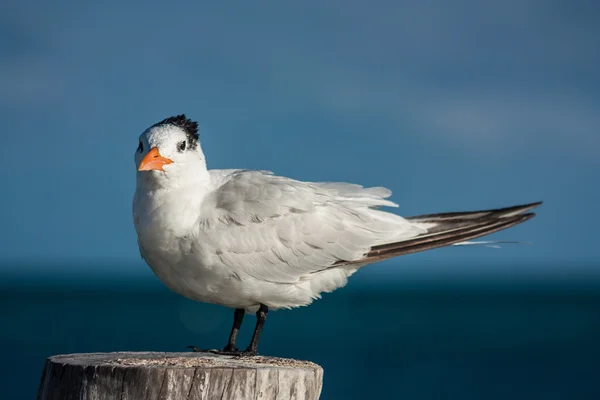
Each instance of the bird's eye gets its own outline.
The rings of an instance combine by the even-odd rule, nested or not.
[[[186,148],[186,141],[182,141],[177,144],[177,149],[181,152],[185,150]]]
[[[139,145],[137,149],[138,152],[141,153],[143,152],[143,145],[141,141],[140,140]]]

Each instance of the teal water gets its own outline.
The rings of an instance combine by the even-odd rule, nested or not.
[[[262,354],[313,360],[325,368],[325,382],[322,399],[545,399],[600,399],[600,285],[532,284],[486,286],[478,284],[390,284],[365,285],[359,278],[343,289],[328,295],[307,308],[270,313],[260,347]],[[0,333],[4,362],[0,363],[0,385],[3,389],[2,399],[34,399],[45,357],[61,353],[113,351],[183,351],[186,345],[214,348],[223,346],[230,328],[231,311],[217,306],[194,303],[168,291],[159,283],[125,282],[72,282],[68,284],[44,283],[6,283],[0,289],[0,315],[3,327]],[[240,343],[249,341],[254,318],[247,316]]]

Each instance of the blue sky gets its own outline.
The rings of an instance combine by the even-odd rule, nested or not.
[[[480,271],[482,264],[499,274],[597,273],[600,258],[597,207],[600,202],[600,50],[600,5],[593,1],[510,0],[489,2],[432,0],[417,2],[376,1],[280,2],[171,2],[168,6],[155,2],[41,2],[8,0],[0,16],[0,115],[3,121],[0,214],[4,232],[0,244],[0,265],[31,274],[53,265],[104,274],[148,274],[139,257],[130,213],[135,176],[133,158],[138,136],[149,124],[181,112],[198,121],[209,167],[266,169],[299,179],[345,181],[389,187],[402,215],[496,207],[544,199],[538,218],[522,226],[496,234],[494,238],[533,241],[534,246],[506,246],[500,250],[468,247],[436,250],[371,268],[373,274],[420,271],[426,274]]]

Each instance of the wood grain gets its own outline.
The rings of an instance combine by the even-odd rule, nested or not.
[[[240,357],[216,355],[209,353],[133,353],[124,352],[120,353],[98,353],[59,355],[47,358],[38,392],[37,400],[112,400],[185,400],[244,399],[309,400],[318,399],[322,388],[323,368],[311,362],[269,357]]]

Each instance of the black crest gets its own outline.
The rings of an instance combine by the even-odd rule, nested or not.
[[[197,122],[193,121],[189,119],[183,114],[167,118],[153,125],[151,128],[159,126],[168,125],[172,125],[176,126],[180,128],[186,133],[188,145],[188,148],[193,149],[197,146],[199,141],[198,126]]]

